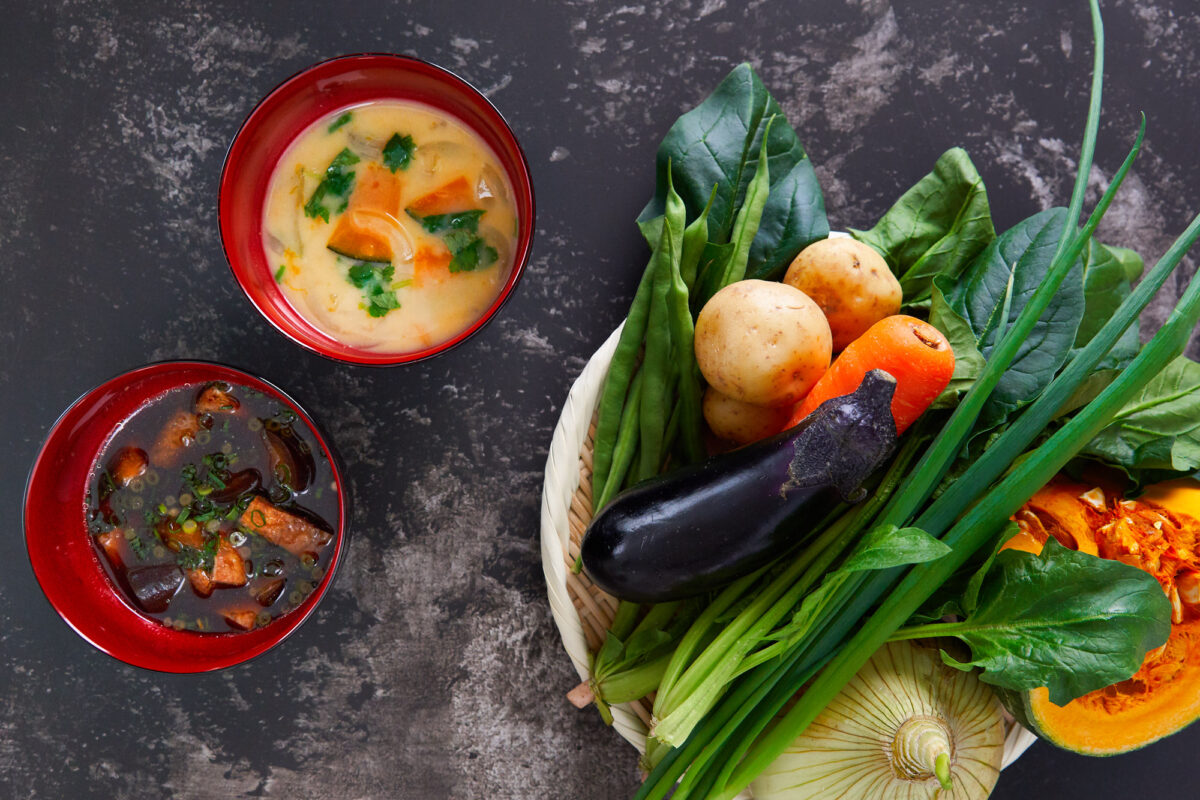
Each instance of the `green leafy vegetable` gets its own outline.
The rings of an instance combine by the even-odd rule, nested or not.
[[[1051,701],[1058,705],[1132,676],[1140,667],[1147,652],[1165,643],[1170,632],[1171,606],[1155,577],[1135,567],[1066,549],[1051,536],[1040,556],[1014,549],[1000,552],[979,593],[977,608],[962,622],[928,625],[899,630],[892,639],[919,638],[925,636],[955,636],[970,646],[973,659],[962,663],[943,653],[944,662],[961,669],[983,668],[982,681],[1018,691],[1047,686]]]
[[[638,216],[641,222],[663,215],[667,193],[667,166],[673,164],[674,186],[685,203],[687,220],[695,219],[707,205],[714,186],[718,186],[709,215],[709,241],[718,245],[729,241],[734,221],[755,171],[768,120],[779,117],[766,137],[771,178],[770,189],[748,257],[747,278],[778,278],[802,247],[829,235],[822,194],[812,164],[794,131],[783,118],[782,110],[748,63],[737,66],[701,104],[676,120],[658,149],[656,195]]]
[[[383,163],[394,173],[398,170],[404,170],[410,166],[416,147],[413,136],[394,133],[386,143],[382,151]]]
[[[448,268],[451,273],[473,271],[478,268],[484,268],[496,263],[498,256],[497,250],[488,244],[480,237],[475,237],[459,248],[451,247],[452,258]],[[450,243],[448,236],[446,243]]]
[[[1181,356],[1152,378],[1116,415],[1107,427],[1089,442],[1082,452],[1129,470],[1168,470],[1178,472],[1191,472],[1200,467],[1200,364]]]
[[[321,181],[303,207],[305,215],[314,219],[318,217],[329,223],[330,213],[341,213],[348,206],[348,199],[352,189],[355,173],[347,168],[359,162],[360,158],[346,147],[336,155],[327,168]]]
[[[327,131],[332,133],[347,124],[352,120],[353,116],[352,112],[348,111],[341,115],[328,126]]]
[[[197,548],[187,545],[182,545],[176,556],[176,563],[185,570],[199,569],[210,573],[213,569],[217,550],[219,546],[219,536],[210,536],[202,548]]]
[[[979,351],[990,360],[996,344],[1022,312],[1050,269],[1061,233],[1065,211],[1059,208],[1041,212],[1019,223],[991,243],[950,287],[943,285],[951,309],[969,325]],[[1037,397],[1070,355],[1084,308],[1080,270],[1077,264],[1072,268],[1027,337],[1022,342],[1010,366],[1002,375],[981,414],[984,429],[998,425],[1014,411]]]
[[[479,220],[485,212],[482,208],[443,214],[420,216],[407,209],[409,216],[418,221],[427,232],[435,234],[450,230],[465,230],[473,233],[477,232]]]
[[[960,396],[968,390],[983,371],[986,361],[980,350],[969,322],[954,310],[946,299],[948,279],[938,275],[932,280],[929,322],[944,335],[951,346],[955,359],[954,371],[947,387],[932,405],[936,408],[951,407],[957,403]]]
[[[1143,260],[1136,252],[1123,248],[1111,247],[1094,241],[1085,249],[1083,283],[1085,309],[1076,335],[1075,348],[1085,346],[1130,293],[1132,282],[1141,276],[1144,266]],[[1102,363],[1101,368],[1122,368],[1135,356],[1140,346],[1137,321],[1134,322]]]
[[[139,536],[135,536],[128,540],[131,549],[138,560],[144,560],[147,556],[149,552],[148,544]]]
[[[939,558],[950,552],[950,548],[921,529],[912,527],[898,528],[892,525],[885,525],[873,529],[866,534],[859,546],[839,571],[847,573],[870,570],[882,570],[897,566],[928,562]]]
[[[274,274],[274,279],[276,283],[281,283],[286,273],[286,266],[282,264],[277,268]]]
[[[350,266],[348,273],[348,279],[351,284],[363,291],[364,300],[361,306],[373,317],[384,317],[389,311],[401,307],[393,285],[394,267],[390,265],[383,266],[367,262],[361,262]]]
[[[938,159],[933,170],[900,197],[872,229],[865,231],[850,229],[851,235],[880,251],[900,281],[906,305],[930,298],[932,278],[942,275],[955,279],[995,237],[988,199],[982,179],[965,151],[957,147],[949,150]]]
[[[407,208],[408,215],[418,221],[426,231],[440,235],[452,255],[448,270],[452,273],[469,271],[490,266],[498,261],[498,251],[477,234],[479,222],[485,211],[478,209],[435,215],[421,216]]]

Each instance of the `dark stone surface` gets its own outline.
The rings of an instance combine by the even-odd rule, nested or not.
[[[750,60],[783,104],[819,168],[833,227],[867,226],[950,145],[966,146],[987,183],[999,228],[1068,197],[1085,110],[1091,48],[1085,3],[840,0],[806,4],[704,0],[624,5],[578,2],[396,4],[129,2],[119,4],[17,0],[6,4],[0,31],[0,306],[0,436],[4,532],[0,552],[0,794],[11,797],[623,798],[636,786],[633,751],[589,712],[575,712],[562,699],[575,680],[547,610],[537,547],[538,505],[546,446],[567,390],[586,359],[623,315],[645,256],[632,220],[652,189],[653,150],[673,118],[700,100],[737,61]],[[349,467],[356,530],[344,570],[319,612],[289,642],[248,665],[206,676],[165,676],[130,668],[93,650],[59,621],[38,590],[24,553],[20,517],[22,480],[49,425],[74,398],[110,375],[154,359],[211,358],[249,369],[285,387],[325,422]],[[490,95],[525,143],[540,202],[535,253],[524,281],[503,315],[468,345],[415,368],[371,370],[339,366],[291,346],[251,309],[227,271],[216,230],[216,185],[226,145],[255,101],[286,76],[320,58],[355,51],[404,51],[455,69]],[[1121,159],[1143,109],[1151,120],[1145,153],[1102,229],[1103,238],[1156,258],[1200,205],[1195,133],[1200,127],[1200,22],[1192,0],[1106,2],[1109,37],[1106,112],[1092,185],[1093,201]],[[1001,779],[995,798],[1184,796],[1200,733],[1195,729],[1128,757],[1089,761],[1038,745]],[[1170,304],[1164,296],[1146,315],[1151,328]]]

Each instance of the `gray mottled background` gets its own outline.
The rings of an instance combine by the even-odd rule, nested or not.
[[[5,0],[0,19],[0,503],[0,795],[18,798],[278,797],[339,798],[624,798],[637,785],[633,752],[591,712],[575,712],[562,698],[575,681],[547,610],[536,543],[541,472],[551,432],[572,379],[623,314],[645,256],[632,220],[652,189],[653,150],[673,118],[700,100],[737,61],[750,60],[783,104],[818,166],[833,226],[867,226],[950,145],[965,145],[986,181],[999,228],[1068,197],[1085,110],[1091,46],[1084,1],[833,0],[789,2],[515,3],[123,2]],[[280,383],[324,421],[348,466],[355,509],[349,559],[321,609],[287,643],[250,664],[203,677],[140,672],[92,650],[57,618],[37,588],[24,552],[19,510],[24,476],[50,423],[76,396],[111,375],[148,361],[180,356],[223,360]],[[293,347],[256,315],[227,272],[216,229],[216,185],[227,143],[255,102],[282,79],[318,59],[359,50],[415,54],[458,71],[496,102],[524,143],[535,177],[539,210],[534,257],[514,299],[481,336],[445,356],[414,367],[377,371],[336,365]],[[1193,0],[1105,2],[1109,34],[1107,109],[1092,183],[1094,200],[1131,143],[1139,109],[1150,119],[1146,151],[1103,227],[1104,238],[1156,258],[1200,206],[1197,152],[1200,23]],[[1094,762],[1038,745],[1001,779],[996,798],[1194,797],[1179,770],[1193,766],[1200,731],[1194,730],[1130,756]],[[1147,313],[1149,328],[1163,316],[1166,300]]]

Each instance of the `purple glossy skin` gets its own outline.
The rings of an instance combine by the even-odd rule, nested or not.
[[[861,500],[863,481],[891,457],[897,438],[890,407],[895,381],[886,372],[869,372],[854,394],[828,401],[794,427],[774,437],[637,485],[617,496],[591,523],[582,542],[583,566],[589,578],[602,589],[623,600],[654,603],[682,599],[715,589],[771,561],[799,542],[807,531],[840,502]]]

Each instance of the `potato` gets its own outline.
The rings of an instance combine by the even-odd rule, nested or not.
[[[748,444],[778,433],[786,424],[792,412],[792,406],[779,406],[775,407],[752,405],[725,395],[710,386],[706,390],[703,397],[703,415],[714,436],[740,444]]]
[[[901,286],[881,255],[867,244],[848,238],[831,238],[816,242],[799,253],[790,266],[784,278],[785,283],[798,289],[814,300],[824,313],[831,329],[833,351],[840,351],[875,323],[884,318],[899,313],[902,300]]]
[[[781,283],[756,280],[743,280],[721,289],[705,305],[698,316],[695,329],[695,351],[698,364],[707,382],[718,391],[741,402],[766,406],[789,406],[802,398],[829,367],[831,355],[831,335],[829,326],[816,303],[799,290]]]

